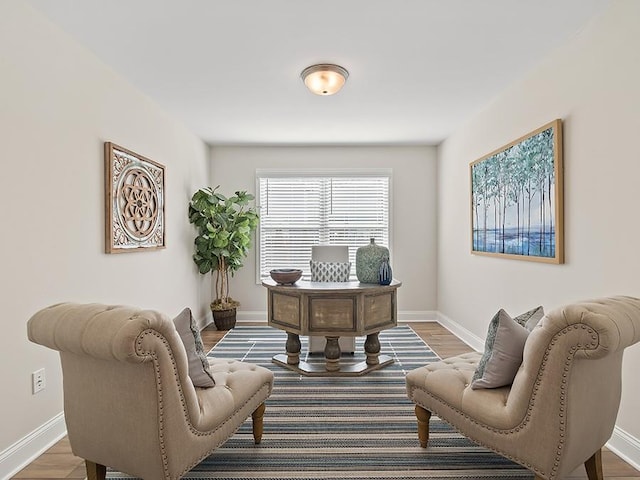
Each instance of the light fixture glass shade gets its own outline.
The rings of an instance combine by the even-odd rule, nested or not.
[[[337,93],[344,85],[349,74],[346,69],[340,66],[332,64],[317,64],[306,68],[301,72],[301,77],[309,90],[313,93],[319,95],[331,95]]]

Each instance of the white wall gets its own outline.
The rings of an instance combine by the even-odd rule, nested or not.
[[[489,319],[500,306],[515,315],[539,303],[550,309],[576,300],[613,294],[640,295],[640,251],[638,247],[640,225],[638,221],[640,158],[637,145],[640,128],[640,30],[640,3],[633,0],[616,0],[608,11],[521,81],[503,93],[486,109],[469,121],[440,146],[438,154],[438,307],[441,313],[479,337],[484,337]],[[469,163],[555,118],[564,119],[566,264],[559,266],[470,255],[470,209]],[[640,401],[640,378],[636,373],[640,360],[640,344],[626,350],[624,365],[624,387],[618,427],[640,440],[640,417],[636,411]]]
[[[2,158],[0,180],[1,229],[0,250],[2,310],[0,344],[0,460],[15,443],[62,411],[61,375],[57,353],[27,342],[26,321],[40,308],[60,301],[121,303],[153,308],[174,316],[188,304],[200,318],[207,314],[210,283],[198,275],[191,259],[193,233],[187,219],[187,206],[191,193],[208,178],[208,150],[203,143],[85,50],[25,4],[13,1],[0,3],[0,149]],[[114,255],[104,255],[103,141],[112,141],[166,165],[166,250]],[[31,395],[31,371],[45,367],[48,387],[38,395]]]
[[[3,305],[0,374],[0,454],[62,411],[58,355],[26,341],[26,321],[37,309],[57,301],[128,303],[173,313],[190,304],[199,318],[205,318],[211,291],[207,277],[198,276],[191,260],[193,231],[186,218],[186,205],[193,191],[206,183],[221,184],[225,193],[241,188],[253,192],[255,168],[332,168],[393,167],[393,273],[406,283],[399,291],[399,310],[409,312],[439,311],[481,338],[490,317],[500,306],[516,313],[541,302],[548,308],[586,297],[614,294],[639,294],[640,252],[635,248],[640,232],[636,212],[640,158],[634,142],[640,128],[640,58],[639,1],[617,0],[610,11],[454,134],[439,149],[438,169],[432,147],[212,147],[210,177],[206,150],[203,143],[36,12],[20,2],[0,2],[0,133],[3,162],[0,178],[1,223],[0,248]],[[469,162],[558,116],[564,118],[566,265],[556,266],[469,255]],[[113,141],[164,164],[167,169],[167,250],[105,256],[103,241],[104,217],[102,142]],[[640,420],[633,407],[640,402],[640,383],[632,368],[640,362],[640,346],[626,351],[623,398],[618,425],[636,439],[640,438]],[[254,252],[232,282],[232,292],[242,301],[241,312],[265,312],[266,294],[255,282]],[[47,368],[47,390],[31,396],[30,372],[43,367]]]
[[[424,320],[424,313],[436,310],[436,217],[436,171],[435,148],[431,147],[212,147],[211,152],[211,186],[221,185],[222,194],[230,194],[237,190],[246,190],[255,194],[255,171],[259,168],[393,168],[392,193],[392,249],[390,253],[394,277],[404,282],[398,293],[398,310],[411,317],[411,311]],[[244,313],[255,312],[263,318],[266,314],[266,291],[255,282],[256,270],[255,251],[251,250],[244,267],[231,280],[231,295],[240,301],[239,320]]]

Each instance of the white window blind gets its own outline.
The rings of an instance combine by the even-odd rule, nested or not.
[[[292,173],[285,175],[257,172],[258,203],[260,215],[258,261],[260,267],[259,279],[269,278],[269,270],[277,268],[297,268],[303,270],[303,277],[310,277],[309,262],[311,258],[311,247],[318,244],[349,245],[350,262],[352,262],[351,275],[355,279],[355,254],[358,247],[369,243],[370,238],[375,238],[378,244],[389,246],[389,206],[390,173],[380,174],[304,175]]]

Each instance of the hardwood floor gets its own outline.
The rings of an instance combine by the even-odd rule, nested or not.
[[[66,436],[11,479],[36,480],[85,479],[86,475],[83,460],[73,455]],[[442,326],[434,322],[421,322],[409,324],[413,329],[441,358],[452,356],[471,351],[471,348]],[[640,479],[640,472],[609,451],[604,448],[602,458],[604,475],[607,480],[619,480]],[[201,332],[206,351],[211,348],[226,334],[212,328],[207,328]],[[567,480],[587,479],[584,468],[580,467],[567,478]]]

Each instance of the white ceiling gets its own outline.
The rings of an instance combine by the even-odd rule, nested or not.
[[[437,144],[509,85],[520,78],[550,52],[579,32],[586,23],[605,8],[609,0],[330,0],[319,2],[302,0],[26,0],[90,50],[205,141],[212,144]],[[351,73],[343,90],[334,96],[318,97],[307,91],[298,75],[305,67],[315,63],[339,63]]]

